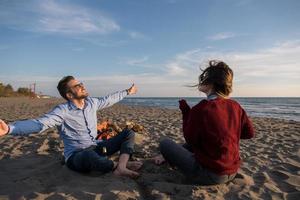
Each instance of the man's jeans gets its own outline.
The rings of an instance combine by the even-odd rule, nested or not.
[[[109,160],[106,156],[109,156],[119,151],[120,151],[120,154],[127,154],[131,155],[134,150],[134,139],[135,133],[131,130],[126,129],[114,137],[103,141],[96,145],[85,149],[80,150],[76,152],[67,160],[67,164],[68,168],[72,169],[72,170],[85,173],[85,172],[96,171],[106,173],[112,171],[114,166],[113,161]],[[104,146],[106,148],[106,152],[103,151]]]
[[[159,148],[160,146],[160,151],[163,156],[168,163],[173,166],[177,167],[191,182],[203,185],[211,185],[225,183],[231,180],[233,180],[236,174],[228,175],[223,175],[221,176],[209,171],[201,166],[195,159],[190,146],[187,144],[182,145],[184,146],[179,145],[170,139],[165,137],[160,143]]]

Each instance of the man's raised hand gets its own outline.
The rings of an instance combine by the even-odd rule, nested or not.
[[[9,129],[8,125],[2,120],[0,118],[0,137],[6,135],[8,133]]]
[[[129,95],[134,94],[137,92],[137,88],[134,83],[133,85],[132,83],[132,85],[127,91]]]

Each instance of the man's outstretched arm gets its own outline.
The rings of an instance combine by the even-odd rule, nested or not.
[[[98,106],[98,109],[102,109],[111,106],[116,103],[120,101],[125,97],[128,95],[135,94],[137,91],[137,87],[133,84],[130,88],[122,91],[116,92],[112,94],[108,95],[104,97],[98,98],[92,98],[97,101]]]
[[[17,121],[11,124],[6,124],[2,119],[0,122],[0,136],[3,136],[7,134],[18,135],[27,135],[31,133],[38,132],[39,132],[42,130],[42,126],[38,121],[33,119],[31,119],[27,120]]]
[[[8,125],[2,120],[0,120],[0,136],[3,136],[7,134],[18,135],[28,135],[32,133],[42,132],[43,131],[51,127],[57,126],[61,124],[63,121],[63,116],[62,118],[63,113],[61,109],[57,106],[50,112],[37,119],[31,119],[19,121],[16,121]]]

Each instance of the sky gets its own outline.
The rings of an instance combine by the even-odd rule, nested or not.
[[[84,83],[91,96],[102,96],[115,91],[125,89],[135,83],[139,90],[135,97],[179,97],[204,96],[196,89],[185,86],[197,84],[199,75],[211,59],[223,60],[234,70],[233,97],[300,97],[300,1],[296,0],[145,0],[67,0],[63,1],[47,0],[0,0],[0,82],[6,84],[10,83],[14,88],[25,87],[32,83],[36,83],[37,92],[59,97],[56,87],[58,82],[63,76],[72,75]]]

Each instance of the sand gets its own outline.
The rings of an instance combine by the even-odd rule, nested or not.
[[[33,134],[28,137],[21,137],[7,136],[0,138],[0,200],[5,199],[117,199],[292,199],[300,199],[300,122],[266,118],[252,118],[256,131],[255,139],[241,141],[241,156],[243,160],[243,164],[236,178],[230,183],[213,186],[200,186],[191,184],[177,171],[172,169],[167,165],[157,166],[148,161],[150,157],[158,153],[157,145],[160,137],[168,136],[179,142],[183,142],[181,130],[181,116],[179,110],[174,110],[144,107],[136,107],[117,104],[98,113],[99,118],[108,118],[118,123],[130,120],[145,126],[145,132],[138,136],[137,152],[134,159],[143,161],[144,165],[141,171],[141,176],[135,180],[127,178],[114,177],[111,173],[102,175],[96,173],[82,174],[69,170],[66,166],[61,164],[63,146],[56,129],[50,129],[40,134]],[[17,120],[37,117],[48,111],[62,100],[58,99],[37,99],[31,100],[27,98],[0,98],[0,118],[10,122]]]

